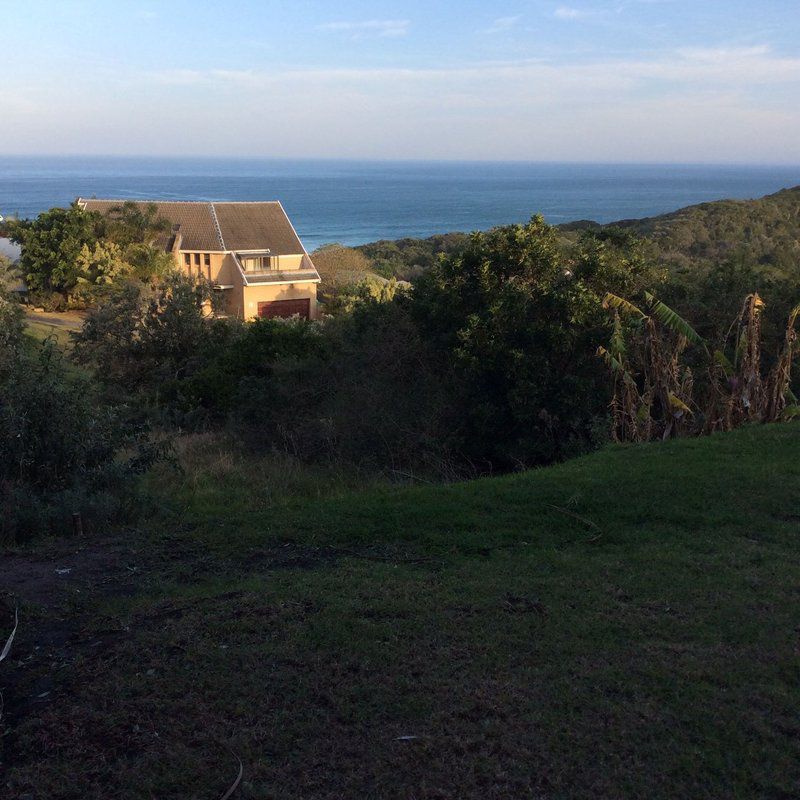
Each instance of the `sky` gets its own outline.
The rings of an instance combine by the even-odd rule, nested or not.
[[[800,164],[800,0],[407,0],[403,2],[347,0],[230,0],[212,3],[196,0],[0,1],[0,154],[176,155],[293,158],[517,160],[537,161],[763,163]]]

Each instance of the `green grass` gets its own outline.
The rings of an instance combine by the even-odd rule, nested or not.
[[[26,333],[33,339],[40,342],[51,337],[55,338],[57,345],[66,350],[71,349],[72,343],[70,336],[70,330],[64,327],[53,325],[36,320],[26,320]]]
[[[102,648],[84,647],[59,669],[57,700],[19,722],[8,781],[13,797],[219,798],[244,763],[243,798],[788,798],[800,795],[800,546],[800,426],[776,425],[703,439],[613,448],[548,469],[443,487],[388,487],[351,491],[346,483],[287,480],[294,500],[270,489],[281,477],[241,460],[223,468],[195,458],[196,474],[159,482],[167,515],[131,535],[139,575],[131,592],[98,591],[73,599],[84,639],[104,641]]]

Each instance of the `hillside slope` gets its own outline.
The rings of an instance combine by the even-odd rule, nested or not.
[[[797,621],[800,617],[800,460],[800,426],[776,425],[702,439],[612,449],[539,471],[442,487],[384,489],[285,503],[265,502],[269,487],[253,480],[258,464],[220,463],[211,474],[158,479],[170,515],[114,544],[115,559],[105,578],[74,583],[62,609],[52,596],[38,619],[32,615],[36,599],[23,597],[22,632],[10,663],[18,682],[10,699],[17,733],[4,739],[8,795],[59,798],[220,797],[243,764],[242,798],[304,798],[790,798],[800,792],[800,693]],[[52,632],[61,614],[74,628],[64,643]],[[41,699],[43,673],[53,682]]]
[[[793,271],[800,260],[800,186],[753,200],[726,200],[703,203],[651,218],[623,220],[605,225],[589,221],[578,221],[557,226],[568,238],[583,230],[622,227],[651,240],[656,247],[656,255],[671,271],[703,270],[731,259],[761,267],[771,268],[780,273]],[[451,233],[424,239],[404,239],[371,243],[357,248],[381,274],[412,278],[432,265],[439,253],[453,254],[466,245],[468,234]]]
[[[653,241],[657,247],[661,258],[669,266],[679,268],[693,266],[707,267],[734,258],[757,265],[769,265],[779,270],[795,268],[800,258],[800,186],[757,199],[744,201],[728,200],[700,204],[656,217],[634,220],[625,220],[615,224]]]

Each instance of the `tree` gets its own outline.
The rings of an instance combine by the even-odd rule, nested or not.
[[[337,244],[332,244],[319,248],[313,255],[313,260],[322,280],[323,290],[332,290],[339,286],[355,283],[363,280],[372,273],[370,262],[364,254],[355,249]]]
[[[156,280],[163,280],[167,275],[176,270],[175,262],[172,254],[149,244],[141,243],[134,243],[125,248],[124,254],[126,262],[130,265],[133,275],[143,281]]]
[[[152,245],[159,235],[169,232],[172,224],[166,219],[158,216],[158,206],[154,203],[141,204],[131,201],[127,201],[122,204],[111,209],[104,219],[107,227],[106,236],[124,249],[131,245],[140,244]]]
[[[124,260],[119,246],[112,242],[97,241],[92,248],[85,244],[79,253],[76,264],[79,274],[76,282],[99,286],[108,285],[130,274],[132,270],[131,266]]]
[[[604,293],[619,285],[633,295],[658,279],[636,237],[587,234],[570,250],[565,250],[554,228],[537,215],[526,225],[516,225],[474,235],[464,253],[444,258],[417,281],[410,301],[423,332],[452,358],[460,386],[453,387],[454,425],[459,441],[453,446],[474,461],[487,460],[498,468],[547,462],[587,449],[605,424],[607,380],[594,356],[596,343],[607,335],[609,321],[602,308]]]
[[[20,272],[16,266],[12,263],[10,259],[0,253],[0,294],[11,291],[18,287],[22,281],[22,277]]]
[[[152,398],[160,392],[170,391],[173,383],[191,373],[202,358],[202,350],[209,328],[204,319],[203,304],[207,299],[206,287],[196,284],[189,278],[176,273],[170,275],[157,288],[148,287],[138,282],[127,282],[116,285],[100,305],[89,313],[81,331],[75,335],[74,358],[79,362],[95,367],[103,381],[128,392],[134,387]]]
[[[67,208],[55,208],[41,214],[34,220],[12,220],[10,224],[11,239],[22,247],[19,265],[31,292],[57,292],[65,294],[74,288],[80,275],[78,259],[84,245],[94,248],[98,238],[99,216],[82,210],[76,203]]]
[[[340,286],[326,295],[324,299],[326,313],[332,315],[351,314],[357,307],[367,303],[384,303],[393,300],[398,294],[406,290],[409,284],[403,282],[402,284],[393,278],[388,280],[378,276],[368,276],[360,281]]]

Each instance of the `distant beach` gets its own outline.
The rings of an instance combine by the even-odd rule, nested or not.
[[[261,160],[152,158],[0,157],[0,214],[31,217],[53,206],[68,204],[78,196],[128,199],[217,200],[251,200],[278,199],[284,204],[308,250],[333,241],[353,245],[381,239],[429,236],[438,233],[475,230],[525,220],[539,211],[553,224],[583,219],[605,222],[656,215],[692,204],[726,198],[749,199],[800,184],[800,167],[754,166],[558,164],[466,162],[275,161]]]

